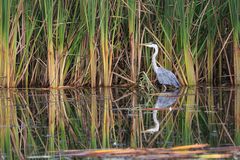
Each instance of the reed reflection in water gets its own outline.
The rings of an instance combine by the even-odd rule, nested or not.
[[[203,143],[207,143],[213,146],[239,145],[240,139],[240,123],[239,119],[240,111],[240,88],[185,88],[168,94],[172,94],[172,96],[163,96],[167,93],[150,94],[141,90],[135,90],[112,88],[99,88],[101,89],[81,90],[42,90],[38,89],[32,90],[19,90],[13,89],[0,91],[1,102],[0,113],[0,151],[3,158],[11,159],[18,158],[22,159],[43,156],[53,156],[56,151],[77,149],[112,148],[124,148],[131,147],[135,148],[148,147],[169,147],[187,144]],[[163,102],[167,104],[164,109],[159,104]]]

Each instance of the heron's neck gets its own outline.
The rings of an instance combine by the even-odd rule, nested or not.
[[[154,71],[157,71],[155,70],[159,67],[157,65],[156,58],[158,54],[158,48],[155,48],[154,46],[155,51],[152,57],[152,63]]]
[[[157,118],[157,114],[158,110],[154,110],[153,113],[153,119],[155,126],[155,128],[158,128],[157,130],[159,130],[159,128],[160,124],[158,119]]]

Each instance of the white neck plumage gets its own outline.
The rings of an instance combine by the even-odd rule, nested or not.
[[[152,57],[152,63],[154,71],[156,72],[157,68],[158,68],[156,60],[156,58],[158,54],[158,47],[159,46],[155,45],[153,47],[155,51],[154,52],[153,56]]]

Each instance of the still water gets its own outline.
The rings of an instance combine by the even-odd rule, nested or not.
[[[166,148],[183,145],[200,144],[208,144],[212,147],[227,146],[238,146],[240,143],[240,88],[222,87],[220,88],[200,87],[198,88],[183,88],[178,90],[162,92],[152,93],[139,89],[119,88],[81,89],[50,90],[36,89],[27,90],[21,89],[0,90],[0,151],[1,159],[20,159],[42,157],[64,150],[85,149],[120,148],[157,148],[162,147]]]

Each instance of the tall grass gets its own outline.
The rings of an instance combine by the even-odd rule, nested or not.
[[[19,54],[21,55],[19,60],[16,60],[16,63],[19,63],[18,67],[16,69],[16,79],[15,86],[19,85],[21,81],[23,84],[24,82],[24,86],[27,87],[29,86],[29,73],[31,69],[30,68],[31,57],[33,56],[33,53],[35,46],[36,43],[31,43],[34,30],[36,26],[36,22],[35,17],[36,13],[30,11],[31,7],[35,8],[33,7],[37,6],[35,5],[29,1],[24,1],[22,5],[22,14],[21,25],[21,29],[20,34],[21,32],[20,40],[21,38],[20,44],[21,44],[19,48],[24,48]],[[34,37],[37,39],[38,37],[39,36]],[[32,19],[29,18],[32,17]]]
[[[179,20],[180,18],[179,31],[179,38],[180,43],[179,45],[181,46],[183,55],[184,55],[184,59],[186,71],[186,75],[188,80],[188,85],[196,85],[197,81],[196,80],[196,76],[194,68],[194,64],[192,52],[190,42],[190,37],[191,29],[193,21],[194,11],[196,6],[196,2],[194,1],[188,2],[187,0],[185,4],[185,1],[183,0],[179,0],[181,1],[178,1],[179,10],[177,12]]]
[[[101,16],[100,24],[100,28],[101,36],[100,40],[101,46],[102,59],[103,65],[103,76],[104,86],[109,86],[110,75],[109,75],[111,60],[112,55],[109,54],[112,54],[111,50],[111,46],[109,46],[109,11],[109,1],[107,0],[102,0],[100,6],[100,18]]]
[[[1,31],[2,29],[1,34],[1,54],[2,58],[1,62],[2,62],[1,66],[2,80],[2,86],[9,87],[10,87],[10,72],[9,49],[9,35],[10,23],[10,2],[8,1],[1,1]]]
[[[53,9],[54,5],[53,0],[48,0],[43,2],[44,7],[44,11],[46,23],[47,47],[47,61],[48,73],[49,83],[50,87],[56,88],[58,86],[57,75],[58,74],[57,69],[56,59],[54,50],[53,41]]]
[[[91,148],[95,149],[96,148],[97,148],[97,122],[98,119],[97,114],[97,104],[96,91],[95,89],[91,89],[91,95],[92,93],[91,100],[91,106],[90,104],[91,108],[90,106],[91,112],[90,110],[91,122],[91,135],[90,133],[91,141]]]
[[[0,66],[4,66],[4,58],[3,54],[4,55],[2,50],[3,48],[2,49],[3,45],[3,37],[2,32],[3,18],[2,19],[3,13],[3,4],[1,1],[0,6],[0,27],[1,25],[0,30],[0,38],[1,36],[0,41],[0,47],[1,57],[2,61],[0,61]],[[4,85],[4,67],[0,67],[0,78],[1,86]]]
[[[196,97],[194,96],[187,96],[186,101],[186,105],[185,120],[183,124],[183,140],[185,144],[191,144],[193,140],[192,134],[191,133],[192,127],[192,123],[193,123],[192,119],[194,115],[195,114],[192,114],[196,112],[196,108],[195,110],[194,106],[196,103],[195,101]],[[196,89],[194,88],[190,88],[187,90],[187,94],[192,95],[194,95],[196,93]]]
[[[112,112],[111,98],[110,96],[111,90],[107,88],[105,88],[103,92],[104,92],[104,97],[107,97],[104,100],[104,108],[102,129],[102,147],[105,148],[109,148],[110,146],[110,133],[111,127],[110,129],[111,125],[110,127],[112,121],[111,120],[111,114],[112,116],[111,112]]]
[[[174,12],[175,10],[174,5],[175,1],[171,0],[167,1],[165,1],[164,6],[164,12],[162,26],[164,34],[164,42],[165,50],[168,54],[168,58],[166,58],[165,63],[166,68],[168,69],[172,69],[173,53],[173,46],[172,42],[174,37],[173,36],[173,22]]]
[[[58,22],[56,32],[56,41],[57,53],[56,60],[58,71],[58,75],[57,79],[59,82],[59,86],[63,86],[64,85],[65,75],[64,77],[64,72],[66,57],[67,53],[64,53],[64,44],[66,28],[66,24],[65,20],[67,16],[66,17],[65,5],[63,1],[58,1],[58,5],[57,22]]]
[[[240,111],[238,106],[240,105],[239,102],[240,101],[235,101],[234,104],[235,113],[234,111],[235,123],[235,130],[234,139],[236,143],[236,145],[239,145],[240,143],[240,118],[239,120]],[[240,97],[240,91],[238,88],[234,93],[234,99],[239,99]]]
[[[135,34],[136,16],[136,1],[134,0],[128,0],[127,6],[128,8],[128,28],[129,36],[130,54],[130,61],[131,69],[130,67],[131,73],[131,79],[135,84],[136,80],[136,66],[137,68],[136,48],[135,49],[136,45]]]
[[[96,29],[95,25],[96,25],[96,15],[98,4],[96,0],[91,0],[93,1],[85,1],[85,11],[86,23],[88,31],[89,45],[90,62],[90,66],[91,82],[91,87],[95,87],[96,85],[96,78],[97,62],[95,46],[95,35]]]
[[[221,82],[232,83],[238,84],[239,78],[239,18],[239,2],[235,0],[228,0],[223,3],[208,1],[190,1],[182,0],[178,1],[166,0],[162,1],[118,0],[89,1],[85,0],[76,2],[61,0],[32,1],[27,0],[0,1],[0,49],[1,53],[0,72],[0,86],[5,87],[50,87],[55,88],[63,86],[81,86],[85,85],[92,86],[131,85],[139,82],[139,76],[142,71],[146,72],[152,82],[155,78],[150,69],[152,50],[140,48],[139,43],[152,42],[157,43],[159,47],[159,63],[174,72],[178,77],[182,85],[195,85],[199,83],[204,83],[216,85]],[[213,80],[215,75],[219,76],[219,80]]]
[[[229,0],[229,5],[230,15],[233,32],[233,50],[234,68],[234,80],[235,84],[240,84],[240,45],[239,47],[240,42],[239,38],[240,30],[240,24],[239,20],[240,16],[240,2],[237,0]]]
[[[217,25],[215,20],[215,16],[214,12],[215,10],[213,2],[210,2],[210,4],[208,4],[208,8],[210,8],[207,14],[207,23],[208,29],[207,42],[207,82],[208,84],[212,84],[213,78],[213,73],[214,53],[215,40]]]

